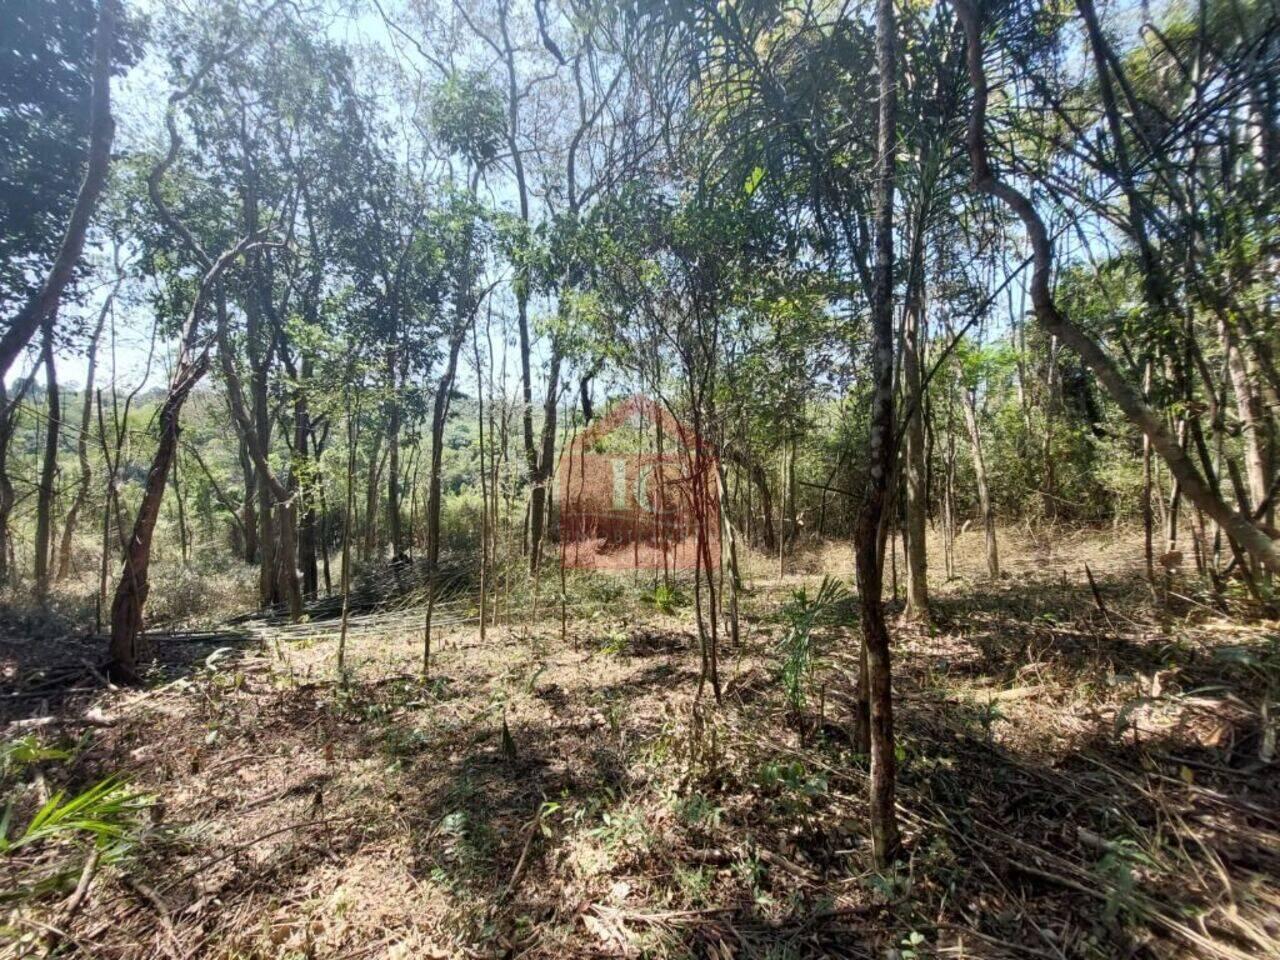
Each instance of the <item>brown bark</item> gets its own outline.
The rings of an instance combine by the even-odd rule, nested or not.
[[[954,546],[956,529],[955,518],[955,492],[956,460],[953,395],[949,393],[948,398],[946,449],[944,463],[944,479],[942,503],[943,517],[944,564],[946,577],[949,582],[955,575]]]
[[[722,552],[722,565],[727,565],[729,574],[727,591],[722,588],[722,595],[727,592],[729,601],[729,613],[728,624],[730,645],[737,650],[740,644],[740,624],[739,595],[742,589],[737,544],[737,534],[732,522],[728,502],[728,492],[726,472],[721,461],[716,460],[717,506],[719,517]]]
[[[342,602],[341,624],[337,656],[337,670],[340,680],[345,680],[345,649],[348,630],[351,574],[351,545],[354,514],[354,491],[355,487],[357,432],[356,418],[353,414],[349,389],[346,398],[347,444],[348,448],[346,486],[346,494],[343,529],[341,584]]]
[[[423,677],[428,676],[430,667],[431,632],[439,568],[440,542],[441,477],[444,435],[460,353],[476,316],[480,304],[472,288],[474,279],[470,267],[474,232],[468,227],[462,260],[464,267],[454,304],[454,327],[450,332],[446,365],[437,386],[432,413],[432,439],[427,508],[427,602],[424,626]]]
[[[1155,582],[1154,561],[1153,475],[1150,439],[1144,435],[1142,445],[1142,470],[1143,484],[1141,498],[1141,512],[1143,520],[1144,538],[1144,561],[1147,580],[1154,587]],[[1144,394],[1150,396],[1153,366],[1148,359],[1144,372]]]
[[[1030,240],[1035,259],[1031,288],[1032,302],[1038,322],[1050,333],[1078,354],[1122,412],[1150,438],[1153,448],[1163,459],[1188,500],[1214,520],[1259,563],[1274,571],[1280,570],[1280,552],[1267,534],[1248,518],[1233,511],[1213,491],[1157,413],[1148,406],[1102,347],[1058,310],[1049,285],[1053,259],[1052,245],[1043,220],[1027,197],[994,174],[987,155],[985,124],[988,90],[983,59],[983,35],[979,15],[971,0],[959,0],[955,7],[966,32],[968,68],[975,95],[966,138],[975,188],[1002,202],[1019,217]]]
[[[211,290],[227,267],[258,238],[248,237],[221,255],[204,275],[183,327],[177,358],[166,398],[159,413],[159,436],[131,536],[125,548],[123,570],[112,604],[108,671],[115,680],[127,683],[139,683],[138,664],[146,652],[142,642],[143,616],[149,588],[148,576],[151,542],[163,498],[168,472],[178,446],[180,414],[185,400],[208,368],[208,346],[196,352],[197,336]]]
[[[365,524],[365,534],[363,542],[363,558],[367,561],[373,561],[380,552],[379,527],[377,523],[380,480],[383,462],[383,432],[380,427],[376,427],[368,463],[368,474],[366,486]]]
[[[110,163],[114,126],[110,101],[111,58],[116,36],[117,0],[101,0],[95,36],[90,99],[90,135],[86,170],[58,253],[42,287],[14,318],[0,340],[0,379],[4,379],[13,363],[38,329],[56,313],[81,256],[90,222],[105,184]]]
[[[270,511],[270,528],[278,539],[272,546],[271,554],[275,554],[273,579],[280,585],[292,619],[299,620],[302,612],[302,598],[298,577],[295,529],[296,497],[276,476],[269,463],[263,437],[248,411],[228,334],[227,312],[224,299],[220,297],[217,304],[217,342],[220,365],[231,409],[253,459],[260,485],[264,485],[270,494],[264,516]],[[262,542],[263,564],[268,565],[267,542]]]
[[[112,604],[109,672],[113,679],[126,683],[139,683],[138,664],[147,652],[141,641],[144,608],[149,590],[148,576],[151,540],[158,517],[169,468],[177,447],[180,413],[187,397],[207,368],[207,354],[193,359],[184,358],[177,367],[159,417],[160,436],[144,488],[142,500],[125,556],[124,569]]]
[[[703,427],[699,412],[700,406],[695,404],[693,410],[693,434],[694,438],[693,471],[691,494],[695,504],[697,561],[694,572],[695,606],[703,660],[698,692],[700,697],[705,680],[710,680],[716,704],[722,703],[722,689],[719,678],[718,641],[719,603],[714,574],[715,565],[710,552],[710,517],[712,501],[708,485],[712,478],[711,467],[701,440]],[[703,614],[702,585],[705,580],[706,615]]]
[[[479,576],[479,635],[482,645],[486,638],[489,582],[490,572],[490,550],[492,515],[490,509],[488,470],[486,459],[485,407],[483,370],[476,327],[472,327],[472,340],[476,378],[478,444],[477,451],[482,502],[481,507],[481,550]],[[584,401],[587,396],[584,392]]]
[[[535,438],[533,419],[533,396],[528,306],[530,277],[526,268],[519,265],[514,279],[521,378],[522,420],[522,438],[530,488],[530,496],[527,527],[530,570],[536,574],[540,561],[542,541],[549,508],[547,484],[553,470],[556,423],[556,400],[563,354],[558,338],[553,337],[550,347],[549,373],[543,409],[544,416],[540,437]],[[515,47],[511,39],[508,23],[510,12],[508,0],[498,3],[498,23],[501,45],[488,37],[484,38],[502,58],[506,68],[508,120],[505,132],[515,180],[520,218],[528,225],[530,217],[529,195],[519,129],[519,113],[520,95]],[[571,215],[577,211],[571,184],[569,210]],[[465,5],[459,4],[458,9],[466,15]]]

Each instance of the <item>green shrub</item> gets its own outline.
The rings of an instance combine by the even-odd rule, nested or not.
[[[781,679],[787,702],[794,712],[799,713],[804,707],[816,664],[813,648],[812,633],[815,626],[832,615],[848,594],[841,582],[828,576],[824,578],[816,595],[810,598],[803,587],[794,591],[791,599],[783,608],[782,613],[789,627],[778,647],[782,657]]]

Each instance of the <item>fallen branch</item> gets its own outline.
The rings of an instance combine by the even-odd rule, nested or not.
[[[69,927],[86,900],[100,860],[100,850],[95,844],[91,849],[74,891],[63,907],[60,919],[61,928],[50,925],[45,940],[46,949],[51,955],[62,939],[69,937],[64,928]]]

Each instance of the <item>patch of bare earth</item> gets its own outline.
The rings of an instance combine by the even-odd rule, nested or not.
[[[258,626],[249,640],[212,636],[165,646],[163,670],[148,691],[84,691],[58,699],[48,735],[89,736],[65,777],[78,784],[117,770],[156,798],[152,827],[132,860],[100,871],[56,949],[96,957],[885,957],[1256,957],[1273,955],[1280,932],[1280,778],[1267,744],[1275,677],[1275,623],[1230,621],[1193,598],[1162,608],[1139,575],[1140,544],[1109,533],[1031,541],[1004,533],[1009,576],[993,584],[979,580],[981,557],[964,556],[960,580],[935,584],[933,624],[897,624],[895,659],[904,861],[880,873],[868,861],[864,763],[845,735],[857,658],[856,625],[823,627],[820,668],[802,717],[787,710],[776,677],[781,603],[812,574],[770,580],[765,563],[744,600],[743,648],[722,650],[723,704],[702,689],[691,610],[665,616],[630,599],[591,619],[491,626],[482,643],[475,624],[453,625],[435,639],[429,680],[420,680],[422,627],[417,611],[358,624],[349,637],[347,683],[335,678],[335,624],[292,630]],[[60,925],[57,899],[17,907],[9,926]],[[1082,573],[1085,560],[1097,579],[1097,598]],[[23,662],[10,672],[14,684],[34,668]]]

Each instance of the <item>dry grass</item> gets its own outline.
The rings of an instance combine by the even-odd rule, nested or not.
[[[149,691],[57,692],[92,684],[84,669],[48,690],[58,721],[46,735],[90,733],[75,762],[45,772],[76,785],[119,770],[157,798],[154,821],[132,861],[100,871],[58,949],[91,957],[454,957],[690,956],[1249,957],[1273,955],[1280,932],[1280,777],[1266,753],[1264,696],[1275,678],[1275,623],[1227,621],[1195,599],[1161,611],[1134,570],[1141,551],[1131,533],[1002,535],[1008,578],[984,583],[978,533],[962,538],[961,579],[936,586],[933,626],[897,625],[896,678],[906,859],[885,874],[871,869],[865,817],[865,759],[853,754],[843,728],[857,656],[852,626],[824,627],[821,667],[809,717],[789,716],[775,677],[780,603],[823,571],[848,573],[848,547],[808,551],[779,582],[771,558],[750,558],[742,649],[723,651],[724,705],[697,698],[698,659],[690,609],[664,614],[642,599],[643,584],[574,577],[566,641],[561,639],[555,584],[544,584],[538,620],[525,605],[481,643],[474,624],[454,626],[437,642],[430,681],[419,681],[421,629],[413,612],[352,631],[347,685],[336,683],[331,639],[262,627],[256,640],[217,635],[165,646],[163,670]],[[10,927],[34,935],[62,922],[57,900],[15,908]],[[13,645],[6,676],[24,685],[37,663]],[[1082,575],[1086,559],[1098,580],[1106,611],[1099,609]],[[11,718],[44,706],[26,699],[7,704]],[[93,705],[99,726],[81,720]]]

